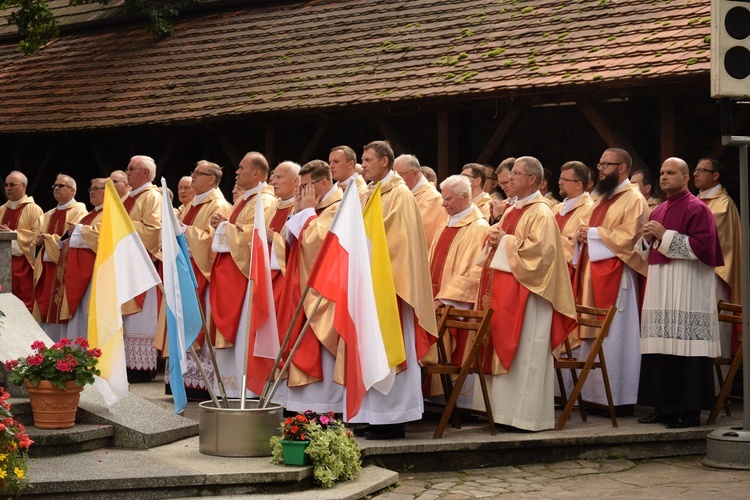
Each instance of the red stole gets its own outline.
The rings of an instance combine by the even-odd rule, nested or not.
[[[48,322],[48,316],[52,294],[51,294],[56,273],[57,263],[53,262],[47,262],[40,260],[43,267],[41,276],[36,284],[34,288],[34,295],[42,322]],[[50,218],[47,229],[47,234],[53,234],[58,236],[62,236],[66,229],[66,216],[70,208],[62,210],[55,209]],[[46,250],[43,247],[36,258],[43,259]]]
[[[500,361],[505,369],[509,370],[519,343],[527,303],[530,293],[511,273],[491,269],[492,288],[491,305],[494,312],[490,322],[490,330],[492,343]],[[520,209],[512,209],[507,212],[500,227],[508,234],[515,234],[517,223],[525,212],[531,205],[529,204]],[[491,357],[485,357],[485,370],[491,373]]]
[[[33,286],[33,268],[29,263],[25,255],[19,256],[12,256],[12,286],[11,290],[12,294],[22,300],[31,313],[33,310],[34,299]],[[27,204],[23,204],[12,210],[8,205],[0,223],[7,225],[12,230],[17,230],[20,217]]]
[[[292,321],[295,310],[301,299],[300,266],[300,259],[301,243],[296,237],[289,250],[289,255],[287,261],[287,271],[282,283],[279,305],[277,316],[278,331],[282,341],[287,332],[291,328],[290,341],[284,353],[284,360],[288,357],[292,347],[299,336],[306,319],[303,308],[292,326]],[[294,366],[309,376],[319,380],[323,379],[321,355],[321,345],[310,326],[292,360]],[[304,232],[307,226],[315,217],[310,217],[300,232],[300,237]]]
[[[440,289],[441,285],[443,271],[446,259],[453,241],[461,228],[459,227],[448,227],[446,226],[441,233],[440,237],[436,243],[435,250],[432,261],[430,263],[430,268],[433,296],[436,297]]]
[[[67,300],[68,309],[71,317],[75,314],[82,298],[90,282],[93,272],[96,255],[94,251],[88,248],[69,248],[69,240],[66,240],[61,250],[51,294],[52,298],[48,315],[48,321],[54,323],[66,323],[68,319],[61,319],[61,308],[63,300]],[[102,209],[92,211],[78,222],[82,225],[91,225]]]
[[[278,208],[270,223],[269,227],[275,232],[280,233],[282,230],[288,218],[289,214],[293,210],[293,205],[290,205],[285,208]],[[281,270],[271,270],[272,287],[274,295],[274,301],[277,312],[278,311],[281,298],[284,277]],[[273,253],[273,244],[269,244],[270,252]]]
[[[590,278],[592,285],[594,306],[598,308],[608,308],[616,302],[623,269],[623,262],[617,256],[596,262],[590,262]],[[593,208],[588,227],[600,227],[610,206],[627,190],[623,190],[609,199],[603,194],[603,199]],[[582,302],[583,285],[580,281],[583,270],[589,262],[588,246],[584,244],[574,276],[573,286],[577,304]]]
[[[211,304],[212,316],[214,324],[228,342],[234,344],[244,301],[248,280],[236,264],[230,252],[217,253],[210,275],[221,278],[221,286],[210,287],[209,298]],[[247,198],[243,198],[233,210],[228,222],[234,224],[244,208],[256,195],[252,195]]]

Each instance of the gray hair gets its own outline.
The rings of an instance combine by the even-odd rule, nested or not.
[[[14,174],[20,177],[20,180],[23,185],[28,186],[28,179],[22,172],[15,170],[16,171],[12,171],[7,175],[11,175]]]
[[[299,175],[299,172],[302,167],[302,166],[295,162],[287,160],[285,160],[278,164],[276,167],[277,168],[283,165],[289,166],[292,170],[292,171],[295,175]],[[339,148],[335,150],[340,150],[344,151],[340,148]]]
[[[526,166],[527,174],[536,176],[536,184],[539,185],[543,178],[544,173],[542,164],[537,158],[530,156],[524,156],[517,158],[514,164],[522,163]]]
[[[131,158],[131,161],[138,161],[141,167],[145,168],[149,174],[149,180],[152,181],[154,180],[156,173],[156,167],[155,160],[149,156],[141,155],[136,155]]]
[[[466,195],[469,200],[471,200],[471,187],[468,177],[461,175],[451,175],[440,183],[441,192],[447,188],[450,188],[454,195],[461,196]]]
[[[403,161],[407,167],[411,170],[420,169],[421,167],[419,161],[415,155],[409,154],[403,154],[394,159],[394,163],[398,161]]]
[[[62,177],[67,179],[72,189],[77,190],[77,186],[75,181],[73,178],[66,174],[59,173],[56,177],[56,180]]]

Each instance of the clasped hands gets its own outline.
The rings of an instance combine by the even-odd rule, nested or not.
[[[642,234],[644,238],[649,244],[655,239],[662,240],[665,233],[666,229],[661,223],[652,220],[643,225]]]

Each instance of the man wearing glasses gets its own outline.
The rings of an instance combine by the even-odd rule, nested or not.
[[[472,190],[472,201],[477,208],[482,212],[484,218],[489,221],[490,215],[491,202],[492,200],[489,195],[483,190],[483,186],[486,180],[486,172],[484,166],[476,163],[470,163],[463,166],[461,174],[469,179]]]
[[[631,416],[638,396],[640,364],[639,340],[640,336],[639,301],[641,282],[639,275],[646,277],[648,266],[633,249],[650,212],[644,198],[636,186],[631,184],[628,178],[632,163],[631,155],[621,148],[610,148],[603,153],[598,165],[600,197],[596,201],[589,216],[578,230],[578,269],[575,277],[577,301],[583,305],[604,308],[616,305],[618,309],[603,345],[614,403],[618,416]],[[600,373],[592,373],[593,382],[585,385],[582,394],[584,400],[606,405],[607,401]],[[594,329],[581,327],[578,334],[582,340],[581,355],[584,359],[588,355],[595,333]]]
[[[495,172],[495,167],[488,164],[484,164],[486,176],[486,180],[483,186],[483,190],[488,194],[492,200],[502,200],[503,198],[500,192],[498,182],[498,178]]]
[[[33,311],[34,302],[33,285],[33,268],[35,256],[32,244],[36,237],[35,229],[39,219],[43,213],[41,208],[35,204],[32,197],[25,194],[28,183],[27,177],[19,171],[13,171],[6,178],[4,186],[8,201],[0,207],[0,231],[7,232],[13,231],[17,233],[17,239],[11,244],[12,264],[12,293],[24,302],[30,313]]]
[[[706,203],[714,217],[718,231],[725,265],[715,267],[717,299],[739,304],[741,300],[741,276],[740,219],[736,205],[720,182],[723,166],[719,161],[707,158],[701,158],[693,172],[695,187],[700,190],[697,197]],[[727,323],[720,323],[721,333],[721,356],[731,356],[731,325]]]
[[[590,170],[586,165],[578,161],[570,161],[562,164],[560,176],[558,180],[559,192],[565,200],[554,208],[555,218],[562,235],[563,248],[569,268],[569,272],[572,280],[574,272],[573,255],[578,242],[577,233],[578,227],[583,220],[587,220],[591,212],[594,203],[586,189],[589,180]]]
[[[159,189],[153,183],[156,173],[156,166],[154,160],[148,156],[138,155],[131,158],[126,171],[128,183],[131,189],[123,203],[144,246],[158,270],[161,264],[161,215],[162,195]],[[148,291],[123,305],[123,326],[128,376],[128,381],[132,383],[149,382],[155,373],[157,366],[157,351],[154,345],[158,315],[156,286]]]
[[[421,167],[418,159],[413,155],[403,154],[394,159],[393,169],[404,181],[413,194],[418,206],[425,234],[427,248],[430,249],[439,227],[447,221],[448,215],[444,208],[441,195],[422,173]]]
[[[63,335],[73,340],[79,336],[87,338],[88,326],[88,307],[90,292],[90,283],[95,262],[102,211],[106,178],[98,178],[90,180],[89,199],[94,209],[76,223],[68,226],[70,236],[61,247],[57,270],[53,287],[49,315],[57,322],[68,321]]]
[[[51,294],[60,253],[59,244],[63,235],[68,231],[70,225],[75,224],[88,213],[84,204],[75,201],[76,183],[71,177],[59,173],[52,187],[54,197],[58,203],[57,207],[43,214],[36,232],[36,236],[32,244],[39,248],[34,266],[34,296],[35,300],[33,315],[47,335],[56,342],[60,339],[64,332],[64,322],[56,321],[55,306]]]

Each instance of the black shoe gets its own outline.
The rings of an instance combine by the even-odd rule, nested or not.
[[[355,436],[361,437],[365,436],[365,433],[369,430],[370,426],[371,425],[364,425],[360,427],[350,427],[350,428]]]
[[[690,416],[682,414],[677,416],[673,419],[665,424],[666,429],[679,429],[683,428],[696,427],[700,426],[700,421],[699,417],[694,416]]]
[[[670,415],[662,414],[655,412],[647,416],[639,418],[637,422],[644,424],[661,423],[665,423],[669,422],[674,419],[674,415]]]
[[[369,440],[388,440],[405,438],[405,424],[398,424],[376,425],[370,424],[364,434],[364,437]]]

